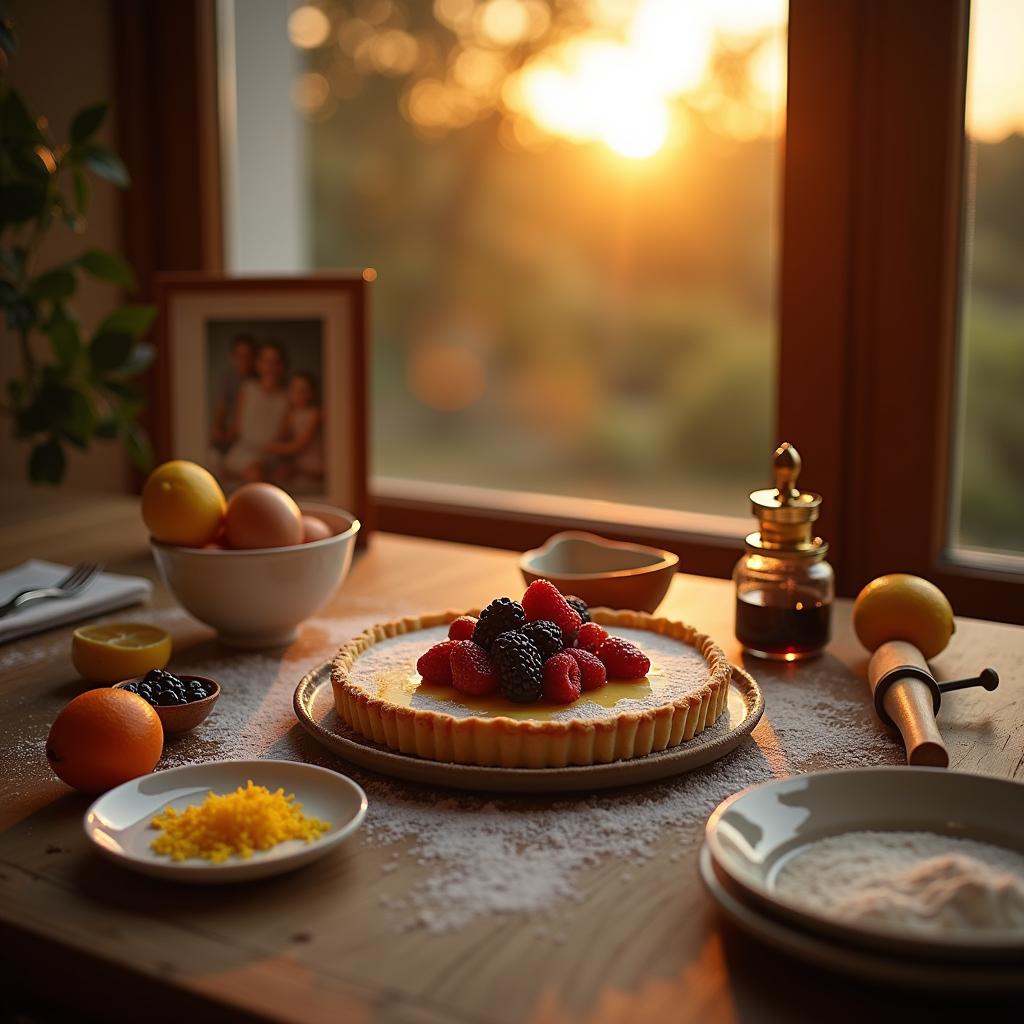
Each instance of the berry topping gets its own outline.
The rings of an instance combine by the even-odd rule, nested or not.
[[[472,616],[464,615],[453,620],[449,627],[448,635],[449,639],[454,641],[471,640],[473,636],[478,620]]]
[[[608,633],[599,624],[588,622],[582,625],[578,633],[575,646],[593,652],[608,638]]]
[[[452,672],[450,660],[450,656],[454,641],[447,640],[433,646],[418,659],[416,667],[424,682],[434,685],[450,685],[452,681]]]
[[[638,647],[623,638],[611,637],[603,642],[597,649],[596,654],[606,668],[608,678],[621,680],[636,679],[645,676],[650,668],[650,660]]]
[[[596,655],[586,650],[575,648],[568,648],[564,653],[574,659],[578,666],[581,674],[581,690],[588,691],[598,689],[607,682],[607,673],[604,665]]]
[[[492,601],[482,611],[472,637],[473,641],[485,649],[489,650],[497,637],[505,632],[517,630],[525,621],[524,607],[506,596]]]
[[[582,598],[574,595],[567,595],[565,599],[570,606],[579,614],[583,623],[591,622],[591,618],[587,604]]]
[[[544,664],[543,675],[543,694],[545,699],[553,703],[568,704],[578,699],[581,693],[581,670],[575,659],[566,651],[553,656]]]
[[[476,643],[468,640],[452,641],[450,659],[452,683],[455,689],[462,693],[474,696],[481,696],[495,692],[498,688],[498,681],[490,655]]]
[[[530,584],[523,597],[523,608],[528,621],[549,620],[557,624],[565,636],[572,636],[581,626],[581,617],[554,585],[546,580],[540,579]]]
[[[517,703],[531,703],[539,698],[543,689],[543,662],[539,651],[531,639],[523,633],[515,631],[506,631],[498,636],[493,643],[492,655],[501,691],[506,698]]]
[[[564,647],[562,631],[556,623],[548,620],[538,620],[525,623],[520,631],[531,639],[545,661],[560,652]]]

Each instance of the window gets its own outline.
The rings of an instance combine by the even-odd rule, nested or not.
[[[1024,32],[1024,5],[1006,0],[975,0],[971,3],[967,97],[968,164],[965,185],[965,248],[958,461],[953,541],[967,558],[996,551],[1024,556],[1024,66],[1019,59]]]
[[[780,148],[784,105],[785,3],[680,4],[673,0],[590,0],[558,5],[535,0],[438,0],[432,4],[394,0],[329,0],[320,5],[276,6],[278,40],[254,23],[250,4],[237,5],[233,23],[239,150],[242,192],[254,178],[240,225],[266,219],[268,180],[286,183],[284,204],[305,197],[304,229],[274,234],[278,265],[296,243],[301,264],[323,268],[369,264],[379,270],[374,300],[374,462],[381,489],[438,494],[437,484],[467,487],[606,501],[716,515],[745,516],[749,489],[763,480],[774,443],[775,294]],[[240,237],[234,265],[251,268],[258,241]],[[267,149],[286,149],[280,177],[266,174]],[[287,129],[268,132],[268,107]]]
[[[831,542],[840,593],[853,594],[872,576],[899,569],[929,576],[947,591],[959,613],[1021,622],[1019,410],[1006,396],[1020,393],[1020,202],[1003,176],[1020,143],[1020,123],[1005,118],[1005,101],[1021,95],[1013,54],[1021,33],[1019,4],[949,0],[660,3],[656,0],[439,0],[432,4],[388,0],[218,1],[226,269],[276,272],[351,262],[378,264],[377,459],[381,526],[412,533],[523,549],[568,523],[590,522],[609,535],[651,539],[682,554],[689,571],[726,576],[740,547],[746,491],[763,479],[764,455],[780,436],[795,441],[805,456],[805,484],[827,496],[820,530]],[[136,233],[177,243],[165,266],[212,267],[199,242],[145,226],[146,206],[137,206]],[[668,26],[697,9],[715,16],[665,33],[673,59],[659,69],[660,39],[638,68],[634,48],[651,24]],[[180,97],[154,60],[127,70],[143,76],[181,126]],[[195,150],[178,145],[164,154],[173,166],[209,177],[199,135]],[[137,117],[138,153],[160,152],[161,140],[148,120]],[[606,80],[624,83],[635,118],[618,117]],[[969,21],[973,14],[971,98],[965,137]],[[170,34],[154,21],[146,43],[157,55]],[[652,105],[634,101],[652,81],[662,81]],[[983,89],[986,69],[1002,78],[996,91]],[[604,116],[579,118],[596,96]],[[641,505],[593,503],[595,494]],[[177,216],[170,227],[210,221]]]

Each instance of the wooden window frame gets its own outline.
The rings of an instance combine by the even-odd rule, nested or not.
[[[806,485],[826,496],[820,531],[831,543],[839,593],[854,594],[869,579],[886,571],[909,571],[932,578],[946,591],[960,614],[1024,623],[1024,574],[959,560],[949,552],[954,405],[959,353],[964,167],[964,107],[969,0],[789,0],[787,113],[782,182],[782,245],[780,254],[777,437],[794,441],[804,454]],[[468,493],[466,489],[389,481],[375,495],[377,525],[382,530],[521,550],[538,544],[557,529],[583,528],[672,550],[680,555],[682,571],[726,577],[743,549],[741,521],[544,497],[531,504],[521,495]],[[119,95],[136,122],[125,139],[127,157],[164,130],[154,110],[182,90],[183,37],[195,44],[189,70],[209,108],[193,122],[197,157],[185,168],[199,183],[192,203],[200,234],[174,243],[181,202],[171,222],[147,197],[147,214],[171,242],[148,265],[157,269],[215,269],[221,255],[207,228],[219,225],[219,191],[210,180],[217,158],[209,27],[202,0],[154,3],[158,13],[142,20],[124,0],[114,6],[122,53],[140,32],[153,56],[121,70]],[[128,255],[145,267],[145,223],[135,208]],[[133,83],[143,82],[157,106],[140,113]],[[158,31],[174,18],[183,18],[185,32]]]

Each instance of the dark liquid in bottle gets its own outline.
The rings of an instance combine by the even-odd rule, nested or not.
[[[750,652],[771,658],[794,660],[819,652],[827,643],[830,637],[830,604],[824,604],[812,594],[770,594],[761,590],[744,592],[736,597],[736,637]],[[783,605],[770,603],[781,599],[787,602]]]

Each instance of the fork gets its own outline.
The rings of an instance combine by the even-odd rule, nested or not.
[[[75,596],[91,583],[93,579],[101,570],[102,566],[96,563],[84,562],[74,566],[67,576],[54,585],[42,588],[30,588],[17,593],[0,607],[0,618],[31,602],[38,600],[64,598]]]

